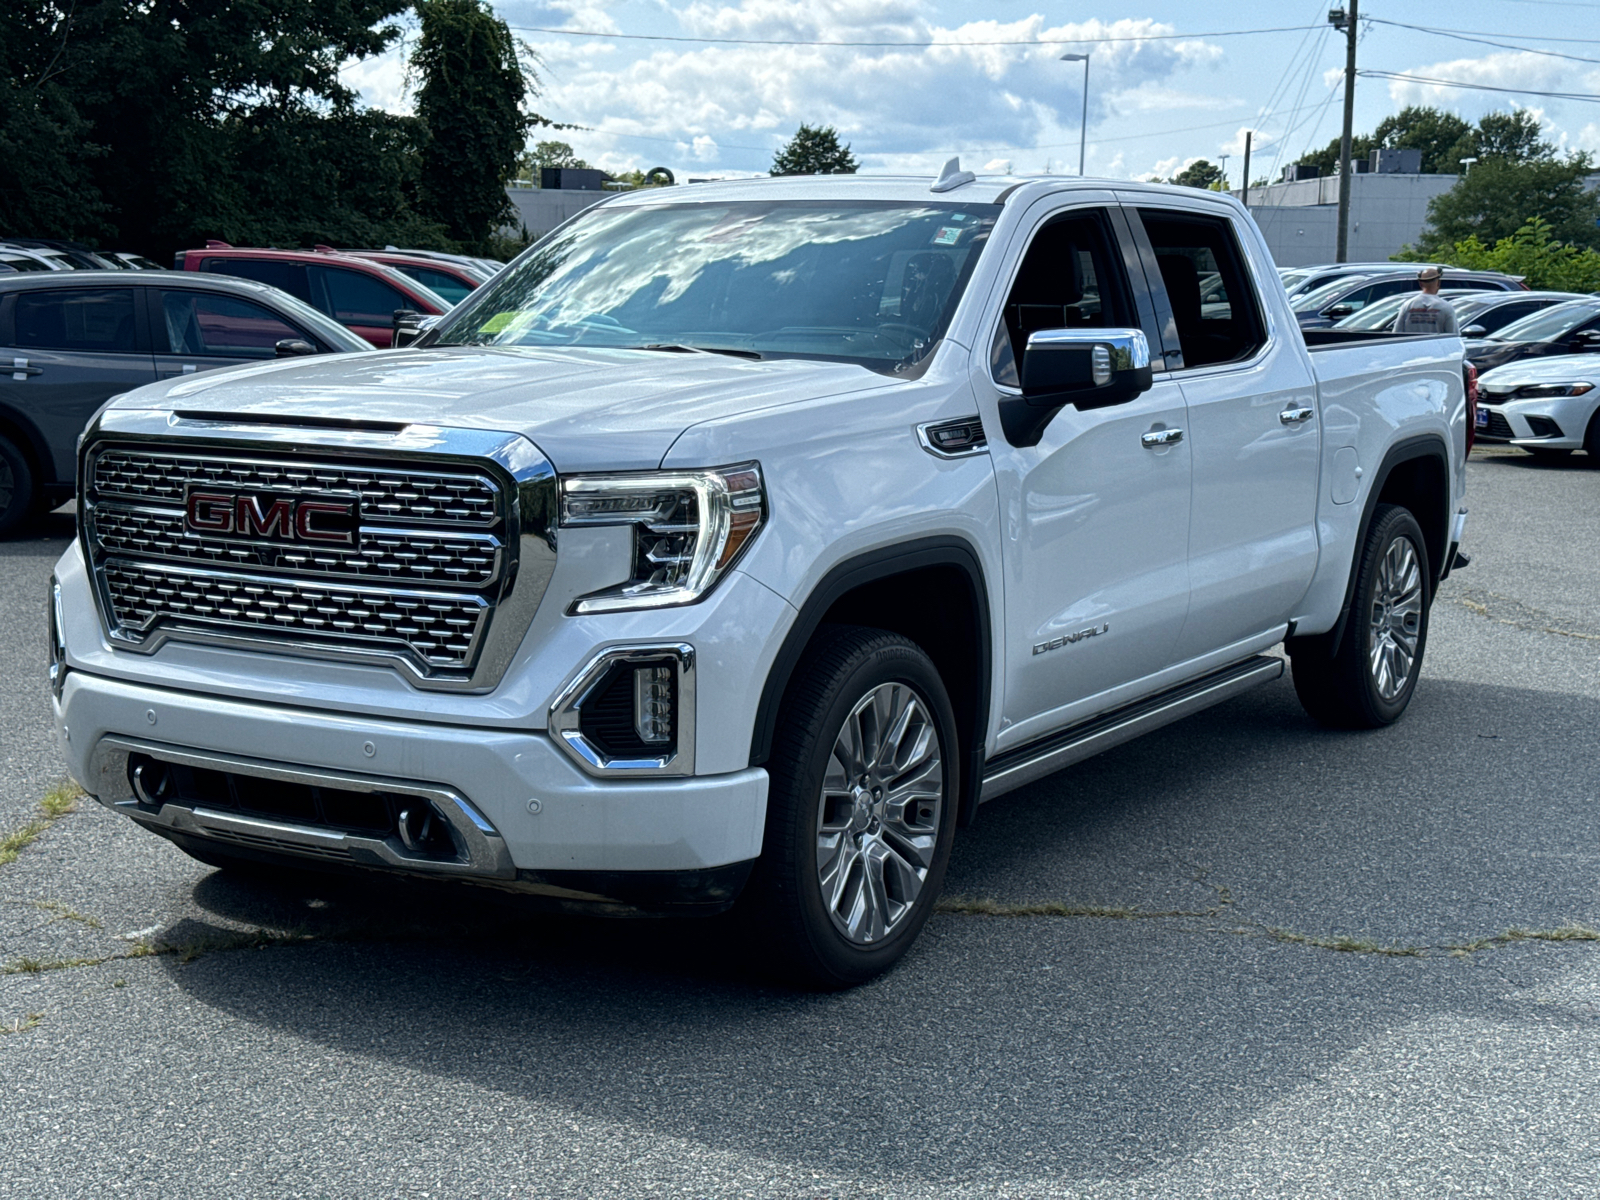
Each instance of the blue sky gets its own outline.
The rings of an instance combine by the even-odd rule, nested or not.
[[[953,153],[975,168],[1076,172],[1082,98],[1083,65],[1057,61],[1063,51],[1090,52],[1087,174],[1123,178],[1169,175],[1192,159],[1229,156],[1228,173],[1237,182],[1244,129],[1255,129],[1252,175],[1258,177],[1339,133],[1344,42],[1326,23],[1329,0],[1194,2],[1123,0],[1112,4],[923,0],[498,0],[495,10],[533,46],[542,61],[539,112],[586,130],[534,136],[566,139],[589,161],[612,170],[668,165],[681,177],[759,173],[801,122],[834,125],[869,171],[933,171]],[[1447,6],[1374,2],[1362,7],[1362,17],[1459,32],[1454,38],[1378,22],[1364,27],[1358,61],[1363,69],[1513,89],[1600,95],[1600,3],[1595,0],[1456,0]],[[1530,108],[1540,116],[1548,137],[1567,148],[1600,152],[1600,103],[1505,92],[1466,90],[1391,78],[1361,78],[1357,83],[1356,128],[1362,132],[1410,102],[1439,105],[1472,120],[1493,109]],[[345,77],[370,102],[396,111],[407,109],[402,54],[349,65]],[[829,42],[937,42],[935,47],[847,47],[632,40],[624,35]],[[1042,46],[971,43],[1172,35],[1180,38]],[[538,27],[603,34],[597,38],[531,31]],[[1223,37],[1226,31],[1283,28],[1288,31]]]

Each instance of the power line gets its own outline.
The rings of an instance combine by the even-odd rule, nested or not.
[[[1070,45],[1190,40],[1204,38],[1266,34],[1304,31],[1318,26],[1298,26],[1175,34],[1134,35],[1119,37],[961,41],[938,40],[926,41],[840,41],[629,34],[550,27],[507,26],[517,32],[621,40],[633,40],[678,43],[826,47],[889,48],[952,48],[1006,46],[1066,46]]]
[[[1401,26],[1432,33],[1464,35],[1476,35],[1486,37],[1528,41],[1553,41],[1548,35],[1535,35],[1452,28],[1405,25]],[[1559,40],[1563,42],[1583,44],[1600,44],[1600,38],[1580,38],[1563,36]],[[1401,23],[1374,18],[1363,18],[1363,20],[1397,25]]]
[[[1364,18],[1367,22],[1401,28],[1515,52],[1544,56],[1573,61],[1600,65],[1600,59],[1576,56],[1548,50],[1512,45],[1466,34],[1375,18]]]
[[[1374,70],[1360,70],[1358,76],[1396,80],[1419,83],[1434,86],[1483,91],[1548,98],[1600,103],[1600,95],[1594,94],[1560,92],[1504,87],[1430,78],[1403,73]]]

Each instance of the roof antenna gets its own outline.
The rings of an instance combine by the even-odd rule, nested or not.
[[[950,191],[975,181],[976,177],[973,172],[961,170],[958,156],[947,161],[936,181],[930,187],[930,192],[941,193]]]

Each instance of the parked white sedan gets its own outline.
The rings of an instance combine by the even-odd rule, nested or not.
[[[1538,455],[1560,456],[1581,448],[1600,463],[1600,353],[1527,359],[1487,371],[1480,377],[1475,440],[1486,443],[1510,443]]]

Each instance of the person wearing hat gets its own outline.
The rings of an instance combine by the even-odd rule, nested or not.
[[[1429,265],[1422,268],[1417,276],[1420,291],[1401,307],[1394,327],[1396,333],[1415,334],[1454,335],[1459,332],[1454,308],[1438,296],[1442,281],[1442,271],[1436,266]]]

